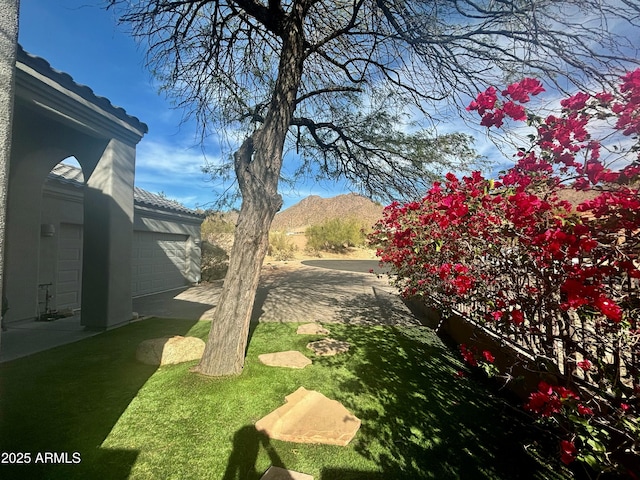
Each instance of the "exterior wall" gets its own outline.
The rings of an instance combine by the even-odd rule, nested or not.
[[[42,190],[41,212],[38,224],[38,235],[33,240],[23,239],[23,243],[39,248],[39,255],[31,255],[38,258],[37,269],[37,279],[32,275],[23,275],[21,282],[29,285],[29,300],[16,298],[16,311],[28,312],[24,317],[12,316],[9,321],[16,321],[33,318],[44,309],[44,304],[38,306],[36,301],[43,302],[44,289],[36,292],[37,285],[50,283],[49,292],[53,298],[52,305],[59,308],[56,299],[59,293],[60,278],[59,273],[59,259],[64,242],[60,235],[65,225],[83,225],[84,219],[83,190],[72,184],[64,184],[53,181],[48,183]],[[182,273],[185,285],[200,282],[200,227],[202,219],[188,214],[166,211],[140,205],[134,206],[133,232],[162,233],[186,237],[186,268]],[[49,225],[53,227],[53,236],[43,235],[42,228]],[[26,304],[21,307],[20,302]],[[118,281],[123,281],[120,276]],[[132,283],[137,279],[133,278]],[[128,251],[132,251],[131,246]]]
[[[47,175],[56,164],[67,157],[74,156],[82,167],[86,182],[83,225],[82,250],[93,261],[84,263],[81,274],[82,294],[85,298],[81,324],[92,329],[103,330],[128,322],[131,318],[131,247],[133,215],[133,187],[136,146],[147,131],[147,126],[101,97],[96,96],[91,89],[76,84],[71,77],[52,68],[45,60],[32,56],[17,47],[15,74],[14,113],[7,208],[7,236],[5,272],[10,308],[7,321],[36,317],[38,312],[38,278],[40,267],[42,185]]]
[[[4,282],[5,235],[6,215],[7,204],[6,204],[11,148],[15,77],[16,49],[18,29],[18,12],[19,4],[18,0],[0,0],[0,60],[0,298],[3,298]]]
[[[61,308],[57,299],[59,291],[60,276],[58,271],[60,250],[64,243],[63,234],[63,225],[83,225],[83,198],[81,190],[75,187],[67,188],[48,188],[44,189],[41,216],[41,230],[40,235],[38,285],[51,283],[49,292],[55,301],[56,308]],[[53,235],[49,236],[43,232],[43,227],[45,231],[51,225]],[[44,292],[38,291],[40,298]],[[80,291],[80,284],[77,291]]]
[[[202,219],[184,214],[163,212],[145,207],[138,207],[136,210],[136,216],[134,220],[134,230],[142,232],[153,232],[174,234],[187,236],[187,256],[189,260],[187,263],[187,270],[184,272],[186,281],[191,284],[200,282],[200,271],[201,253],[200,246],[201,242],[200,231]]]
[[[6,277],[6,292],[10,307],[6,317],[8,322],[32,318],[38,316],[38,281],[41,217],[43,184],[51,169],[62,160],[72,155],[95,168],[106,145],[106,140],[84,134],[64,124],[40,115],[26,104],[23,99],[16,96],[11,161],[7,207],[6,261],[4,270]]]
[[[78,158],[85,174],[84,205],[84,232],[82,286],[82,301],[81,324],[91,329],[100,329],[111,328],[130,321],[132,316],[131,257],[132,231],[134,203],[133,192],[135,157],[135,146],[112,137],[106,146],[94,168],[86,168],[82,159]]]
[[[56,152],[49,150],[22,153],[23,142],[14,135],[13,159],[11,164],[10,185],[8,200],[6,247],[7,253],[4,272],[6,276],[6,293],[9,303],[9,308],[6,318],[8,322],[29,318],[35,318],[38,313],[38,269],[40,245],[40,213],[42,201],[42,184],[50,168],[47,163],[46,158],[56,158]],[[14,158],[19,158],[23,161],[15,162]]]

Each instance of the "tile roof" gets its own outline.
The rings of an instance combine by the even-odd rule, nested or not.
[[[20,44],[17,45],[17,62],[24,64],[76,94],[120,119],[123,120],[144,133],[148,133],[148,126],[136,117],[128,114],[122,107],[114,106],[107,98],[96,95],[90,87],[76,83],[70,75],[54,68],[43,58],[33,55],[24,50]]]
[[[138,187],[134,187],[134,203],[137,205],[155,208],[187,214],[204,218],[204,215],[200,214],[194,210],[188,208],[176,201],[167,198],[161,195],[152,193]],[[63,163],[58,163],[52,170],[47,177],[47,181],[54,181],[59,183],[73,186],[77,188],[84,188],[84,177],[81,169],[74,166]]]

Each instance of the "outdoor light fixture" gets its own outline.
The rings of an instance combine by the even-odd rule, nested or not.
[[[55,233],[55,225],[53,224],[41,224],[41,236],[44,237],[53,237]]]

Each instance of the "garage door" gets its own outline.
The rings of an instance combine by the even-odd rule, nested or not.
[[[149,294],[182,287],[187,284],[185,276],[187,261],[187,236],[172,234],[134,231],[132,259],[132,288],[134,296]]]
[[[57,269],[55,291],[55,300],[54,305],[59,310],[79,308],[81,299],[82,248],[83,243],[82,236],[83,228],[81,225],[67,224],[60,224],[58,255],[57,260]]]

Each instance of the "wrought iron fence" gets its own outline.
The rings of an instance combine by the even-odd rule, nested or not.
[[[600,314],[583,309],[579,311],[559,308],[559,292],[548,292],[548,296],[526,294],[531,291],[545,292],[545,285],[541,285],[540,277],[526,274],[527,270],[511,268],[509,274],[503,274],[483,284],[482,291],[470,292],[466,301],[452,304],[445,294],[435,294],[434,299],[437,303],[449,305],[453,312],[472,320],[483,329],[497,336],[505,342],[516,346],[546,366],[552,365],[558,374],[597,389],[604,394],[617,396],[622,390],[630,394],[640,386],[640,333],[638,322],[640,311],[640,280],[628,278],[611,278],[608,287],[617,293],[617,297],[624,299],[625,322],[629,322],[628,328],[604,319]],[[495,304],[486,300],[499,296],[503,297],[512,309],[520,309],[525,312],[522,323],[517,325],[506,320],[496,320],[491,317]],[[577,368],[578,362],[589,359],[596,368],[589,370]],[[505,269],[487,265],[488,271],[495,269],[505,273]]]

